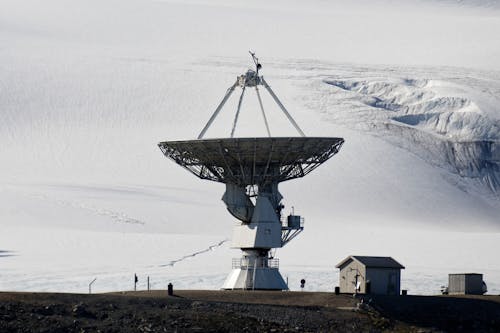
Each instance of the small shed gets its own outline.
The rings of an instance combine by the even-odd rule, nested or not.
[[[483,275],[476,273],[461,273],[459,274],[449,274],[448,294],[465,294],[480,295],[484,294],[487,290],[486,285],[483,280]]]
[[[340,269],[339,284],[341,293],[353,293],[395,295],[399,295],[400,291],[401,269],[406,268],[391,257],[357,256],[348,256],[335,267]]]

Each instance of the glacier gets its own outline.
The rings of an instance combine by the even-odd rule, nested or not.
[[[497,41],[500,25],[498,1],[352,1],[221,1],[76,0],[70,5],[61,0],[5,0],[0,3],[0,177],[0,290],[87,292],[89,282],[98,277],[92,289],[97,292],[132,289],[132,274],[138,273],[142,289],[147,275],[155,288],[165,288],[170,281],[178,288],[219,289],[237,252],[224,240],[229,239],[233,220],[222,203],[223,185],[200,181],[163,157],[156,145],[158,141],[195,138],[233,80],[251,64],[246,51],[255,49],[264,66],[262,73],[308,136],[342,136],[347,141],[340,154],[305,178],[280,185],[287,209],[306,217],[305,232],[276,254],[293,291],[300,289],[297,281],[305,277],[307,290],[333,290],[339,277],[333,266],[348,255],[389,255],[406,265],[401,287],[415,294],[436,294],[447,279],[447,274],[474,271],[484,274],[490,293],[500,293],[500,267],[496,256],[500,248],[499,152],[500,46]],[[248,104],[243,105],[237,136],[265,136],[265,129],[255,112],[259,106],[249,93]],[[228,136],[237,100],[232,100],[206,136],[219,137]],[[270,99],[265,99],[272,133],[280,136],[294,133]]]

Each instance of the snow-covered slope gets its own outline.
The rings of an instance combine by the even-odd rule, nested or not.
[[[499,87],[494,78],[488,80],[488,75],[484,75],[482,80],[475,80],[467,77],[458,79],[441,74],[432,73],[433,79],[426,79],[429,73],[410,74],[404,73],[389,75],[380,70],[380,77],[371,77],[367,79],[352,78],[349,74],[335,75],[341,79],[326,78],[323,82],[336,88],[330,92],[332,99],[328,102],[343,106],[340,111],[344,119],[349,119],[355,127],[361,119],[370,118],[368,130],[378,135],[389,137],[391,142],[414,152],[427,161],[444,168],[465,178],[476,179],[493,192],[494,197],[500,190],[500,136]],[[329,104],[322,107],[328,108]]]
[[[476,270],[484,273],[492,291],[500,291],[500,269],[494,261],[500,239],[499,164],[500,46],[497,41],[500,30],[500,14],[494,2],[476,2],[408,1],[395,3],[386,1],[219,1],[74,0],[69,6],[66,1],[5,0],[0,3],[0,226],[0,289],[85,291],[87,283],[97,276],[96,291],[130,288],[130,274],[151,275],[163,288],[168,279],[183,287],[217,288],[230,268],[230,257],[240,255],[221,242],[230,237],[233,220],[220,200],[224,186],[199,180],[163,157],[155,143],[168,139],[187,139],[196,137],[225,91],[251,63],[246,50],[254,48],[264,64],[263,74],[308,135],[343,136],[347,141],[339,154],[306,178],[281,184],[287,207],[306,217],[306,231],[279,253],[284,274],[294,281],[306,275],[309,289],[331,290],[335,283],[334,265],[349,254],[392,255],[407,267],[404,287],[419,293],[435,293],[451,272]],[[254,96],[248,94],[237,136],[265,135]],[[295,135],[292,128],[268,96],[264,96],[273,135]],[[234,97],[207,135],[213,137],[228,135],[237,101]],[[171,267],[163,264],[185,258]]]
[[[500,1],[496,0],[429,0],[432,1],[439,2],[439,1],[447,5],[454,6],[463,6],[468,8],[468,9],[477,7],[484,8],[496,9],[500,8]]]

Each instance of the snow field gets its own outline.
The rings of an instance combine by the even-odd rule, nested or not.
[[[411,293],[435,294],[451,272],[483,272],[491,293],[500,293],[500,268],[495,260],[499,249],[498,157],[500,74],[499,14],[497,1],[448,1],[388,2],[290,1],[151,1],[141,0],[73,1],[70,7],[65,1],[5,0],[0,5],[0,98],[0,290],[63,291],[86,292],[90,281],[97,276],[94,292],[131,289],[133,272],[139,274],[141,289],[148,274],[155,288],[164,288],[170,280],[178,288],[219,288],[230,269],[231,258],[240,256],[226,244],[169,266],[161,266],[203,250],[230,237],[233,220],[220,200],[224,186],[199,180],[164,157],[156,146],[157,141],[195,138],[227,89],[251,62],[245,51],[253,48],[264,64],[263,75],[308,135],[343,136],[347,141],[339,154],[306,178],[280,185],[287,211],[292,207],[307,219],[305,232],[278,253],[283,275],[288,276],[292,290],[298,289],[297,281],[305,276],[308,290],[332,290],[337,278],[333,266],[348,255],[391,255],[405,266],[402,287]],[[265,135],[255,95],[250,91],[241,113],[237,136]],[[273,135],[296,135],[266,94],[263,93]],[[234,96],[206,136],[228,136],[237,100]]]

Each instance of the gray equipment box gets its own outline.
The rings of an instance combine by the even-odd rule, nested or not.
[[[448,294],[464,294],[481,295],[484,293],[483,286],[483,275],[476,273],[463,273],[459,274],[449,274]]]
[[[300,229],[301,227],[301,216],[295,215],[289,215],[287,218],[287,225],[289,228],[296,229]]]

